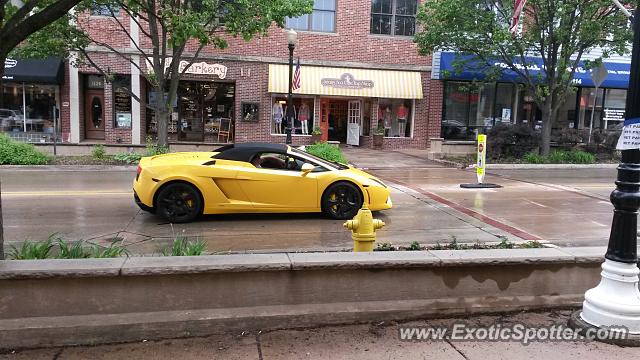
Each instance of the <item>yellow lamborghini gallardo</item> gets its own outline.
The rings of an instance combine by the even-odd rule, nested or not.
[[[362,206],[364,200],[372,211],[392,208],[389,189],[384,183],[372,175],[349,166],[324,160],[298,149],[282,144],[256,143],[243,143],[225,146],[213,152],[184,152],[141,158],[133,185],[135,202],[144,210],[158,214],[170,222],[177,223],[189,222],[202,214],[255,213],[323,212],[332,219],[351,219]]]

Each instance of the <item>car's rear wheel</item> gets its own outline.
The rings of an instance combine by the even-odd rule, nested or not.
[[[183,223],[190,222],[197,218],[202,212],[203,202],[197,189],[192,185],[184,183],[171,183],[161,189],[157,197],[157,213],[171,223]]]
[[[322,211],[328,216],[332,218],[341,220],[353,218],[362,206],[363,200],[362,194],[356,186],[351,183],[345,182],[340,182],[330,185],[322,196]]]

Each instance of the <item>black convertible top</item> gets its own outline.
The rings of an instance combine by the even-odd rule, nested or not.
[[[286,153],[288,149],[288,146],[284,144],[266,143],[241,143],[235,144],[226,145],[213,151],[220,152],[212,157],[214,158],[236,161],[250,162],[253,157],[258,153],[269,152]]]

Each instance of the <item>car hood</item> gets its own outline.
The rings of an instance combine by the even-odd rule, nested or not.
[[[212,160],[211,157],[217,153],[215,152],[179,152],[177,153],[172,153],[154,156],[150,157],[146,164],[153,166],[182,165],[193,164],[201,164],[207,161]]]
[[[364,184],[369,184],[372,179],[373,181],[379,184],[383,184],[382,181],[375,176],[356,168],[352,166],[349,166],[349,169],[341,170],[340,171],[348,172],[351,176],[358,178],[361,183]]]

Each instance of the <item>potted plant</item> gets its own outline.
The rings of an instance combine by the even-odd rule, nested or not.
[[[382,149],[383,145],[383,142],[385,131],[384,127],[380,125],[374,130],[373,137],[373,148],[376,149]]]
[[[311,136],[312,134],[312,145],[321,141],[322,132],[320,127],[319,126],[315,126],[312,131]]]

